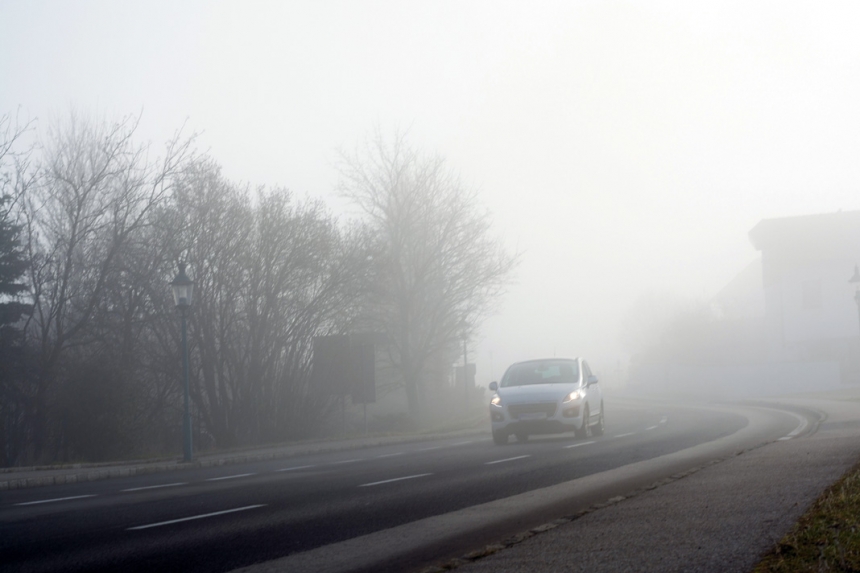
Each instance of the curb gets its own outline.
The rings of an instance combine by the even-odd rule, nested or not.
[[[301,455],[363,449],[380,446],[460,436],[488,433],[487,429],[474,429],[445,434],[415,435],[377,439],[372,442],[360,444],[353,442],[332,442],[328,447],[322,444],[316,447],[308,447],[304,449],[295,445],[297,449],[242,455],[209,459],[201,459],[187,463],[176,461],[164,463],[150,463],[119,467],[110,467],[102,469],[89,469],[71,466],[68,468],[82,470],[58,475],[27,477],[0,481],[0,491],[55,485],[61,485],[140,475],[186,469],[212,467],[294,457]],[[13,471],[48,471],[66,469],[62,467],[42,466],[38,468],[9,469]]]

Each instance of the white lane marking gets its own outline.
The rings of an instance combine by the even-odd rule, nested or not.
[[[423,448],[416,451],[427,451],[439,449],[443,446],[432,446],[434,447]]]
[[[450,445],[452,446],[458,446],[467,444],[472,443],[475,441],[473,440],[469,440],[467,441],[458,442],[456,443]]]
[[[567,449],[588,445],[593,444],[596,442],[594,441],[589,441],[587,442],[577,443],[565,446],[563,448]]]
[[[620,438],[630,436],[635,434],[635,432],[631,432],[627,433],[621,434],[614,436],[614,438]]]
[[[658,427],[658,425],[654,425],[644,429],[647,431],[648,431],[659,428]]]
[[[286,468],[284,468],[276,470],[276,472],[285,472],[292,471],[309,468],[315,467],[315,465],[304,465],[302,466],[297,466]]]
[[[792,440],[792,437],[786,436],[778,439],[778,441]]]
[[[206,479],[205,481],[216,481],[233,479],[250,476],[257,475],[254,473],[246,473],[244,474],[239,474]]]
[[[377,456],[377,459],[398,456],[403,455],[403,452],[396,452],[398,453],[393,453],[385,454]]]
[[[667,416],[663,416],[659,422],[659,424],[666,424],[668,419],[668,417]]]
[[[166,525],[205,518],[220,515],[238,512],[266,506],[266,504],[257,504],[233,509],[215,512],[193,516],[166,521],[127,528],[127,530],[141,530]]]
[[[93,497],[94,497],[98,494],[90,494],[86,495],[83,495],[67,497],[42,500],[27,502],[17,503],[13,505],[20,506],[24,506],[55,502]]]
[[[361,459],[348,459],[350,460],[346,460],[331,462],[330,463],[334,465],[351,463],[361,461]]]
[[[120,491],[124,492],[132,492],[146,490],[161,488],[179,486],[183,485],[187,485],[187,482],[179,482],[175,483],[163,484],[148,486],[139,487],[124,489]]]
[[[405,480],[413,479],[428,476],[433,474],[431,473],[426,473],[422,474],[419,474],[397,478],[368,483],[359,485],[358,487],[367,487],[372,486],[394,482]]]
[[[518,456],[510,458],[486,462],[485,465],[489,465],[506,462],[526,458],[531,456],[529,455],[520,455],[522,456]]]
[[[790,412],[785,412],[793,416],[800,421],[800,424],[791,432],[779,440],[786,440],[791,439],[795,437],[801,433],[807,426],[808,422],[806,418],[794,413]]]

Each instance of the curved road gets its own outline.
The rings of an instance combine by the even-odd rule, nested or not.
[[[583,441],[567,437],[535,437],[525,444],[493,445],[489,435],[411,443],[253,463],[58,486],[9,491],[0,494],[0,553],[5,571],[150,571],[155,570],[224,571],[276,559],[259,570],[403,570],[455,555],[617,494],[711,459],[769,441],[792,438],[816,421],[816,413],[747,407],[695,407],[620,399],[607,400],[607,434]]]

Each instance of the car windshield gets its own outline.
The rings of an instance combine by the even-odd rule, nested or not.
[[[562,360],[545,360],[543,361],[532,361],[512,365],[503,376],[500,386],[505,387],[520,386],[536,384],[564,383],[568,384],[577,382],[579,377],[578,361]]]

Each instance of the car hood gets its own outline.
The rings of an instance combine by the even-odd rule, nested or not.
[[[499,388],[498,394],[504,402],[511,404],[531,402],[540,402],[557,401],[565,396],[577,388],[577,384],[563,384],[555,383],[553,384],[537,384]]]

